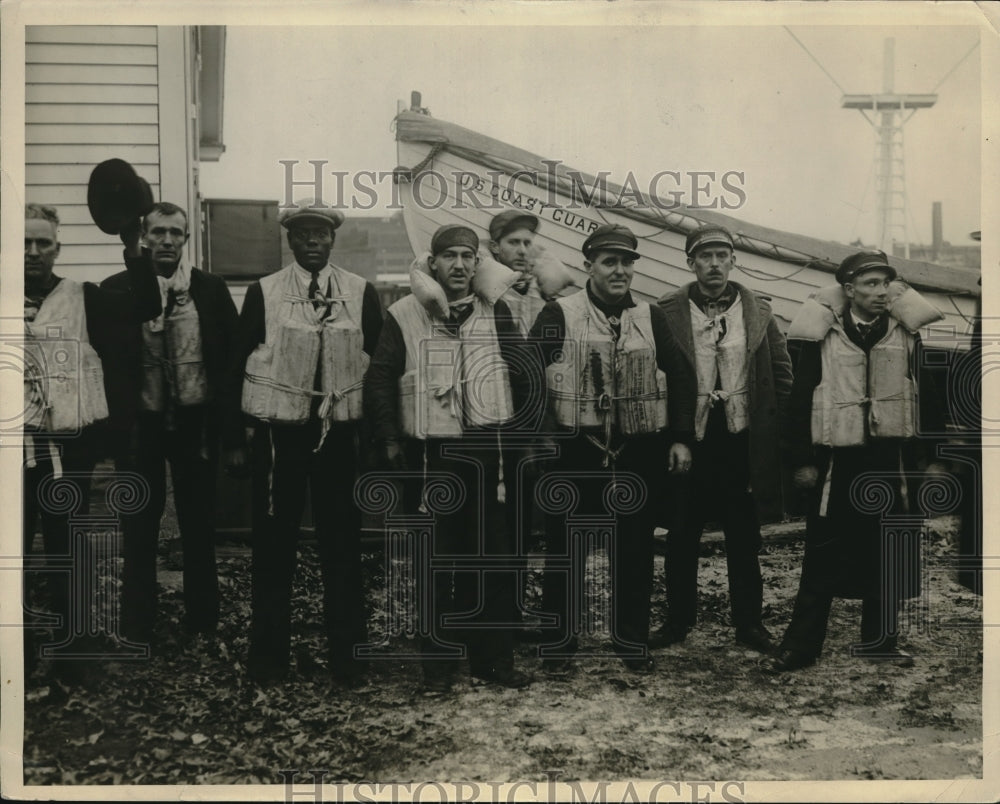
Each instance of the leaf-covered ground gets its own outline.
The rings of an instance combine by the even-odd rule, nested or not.
[[[793,674],[770,676],[760,670],[758,654],[736,646],[728,620],[724,557],[717,542],[706,541],[701,570],[701,621],[685,643],[656,651],[657,671],[648,677],[630,674],[612,657],[580,661],[579,673],[563,681],[541,675],[533,644],[518,647],[518,665],[536,676],[531,687],[517,691],[472,684],[465,675],[450,696],[432,699],[423,693],[418,665],[398,659],[375,661],[367,684],[351,691],[333,685],[325,671],[317,559],[312,547],[302,547],[296,588],[292,678],[283,686],[259,690],[248,682],[244,667],[249,617],[249,556],[245,548],[220,549],[219,565],[224,596],[223,618],[217,643],[180,641],[180,574],[175,553],[165,550],[160,573],[163,651],[149,661],[95,661],[84,684],[66,686],[56,681],[45,662],[26,681],[24,763],[26,784],[180,784],[283,783],[282,770],[326,770],[326,781],[546,780],[546,772],[558,771],[560,780],[686,779],[821,780],[981,778],[982,772],[981,675],[982,671],[981,600],[956,584],[952,570],[935,567],[935,557],[954,554],[954,520],[938,520],[928,546],[927,594],[908,607],[900,644],[918,657],[914,669],[877,666],[849,656],[848,645],[858,637],[859,603],[835,601],[825,652],[820,664]],[[789,618],[799,573],[801,542],[794,539],[768,539],[762,559],[765,577],[765,621],[777,637]],[[382,553],[372,553],[365,565],[373,637],[383,631],[387,620]],[[529,603],[538,603],[540,562],[533,561],[527,589]],[[662,556],[658,559],[654,627],[663,613]],[[596,633],[583,646],[603,650],[604,638]],[[399,650],[413,647],[398,637],[390,644]]]

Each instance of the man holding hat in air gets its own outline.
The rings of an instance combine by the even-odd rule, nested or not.
[[[24,378],[24,424],[25,458],[23,493],[23,544],[25,556],[30,555],[37,522],[40,518],[46,560],[70,554],[70,513],[64,507],[44,504],[55,480],[72,485],[84,507],[89,493],[89,477],[98,455],[93,424],[109,415],[100,356],[107,357],[116,347],[116,326],[137,325],[160,314],[160,296],[153,273],[140,248],[138,219],[119,231],[133,293],[117,291],[55,275],[54,266],[61,250],[58,211],[50,206],[33,203],[25,205],[24,303],[25,351],[29,357]],[[47,584],[52,608],[61,620],[51,645],[60,658],[55,668],[64,681],[76,677],[84,665],[64,660],[89,651],[80,646],[72,627],[74,605],[90,605],[90,601],[71,600],[72,578],[68,573],[51,572]],[[26,666],[30,671],[38,657],[31,640],[31,625],[26,622],[24,634]]]
[[[433,234],[426,270],[411,270],[411,294],[391,305],[365,383],[365,408],[381,445],[383,463],[390,468],[405,468],[404,446],[417,440],[424,447],[423,467],[410,465],[409,470],[424,470],[427,487],[444,479],[458,505],[444,510],[432,510],[441,494],[423,495],[435,518],[432,552],[436,558],[459,555],[502,562],[495,570],[478,567],[432,572],[431,590],[418,590],[418,598],[432,607],[423,613],[431,632],[420,640],[424,680],[429,693],[449,692],[456,672],[458,644],[465,644],[472,677],[510,688],[524,687],[530,680],[514,667],[512,628],[516,565],[501,558],[511,556],[511,482],[507,475],[514,465],[506,441],[525,405],[525,372],[513,370],[524,342],[504,300],[491,301],[474,281],[478,263],[479,238],[468,226],[444,225]],[[472,613],[465,629],[443,623],[444,617],[460,612]],[[415,450],[405,449],[412,461]]]
[[[595,230],[583,244],[584,265],[589,275],[585,290],[548,303],[536,319],[528,339],[542,362],[535,367],[534,384],[546,390],[548,417],[545,431],[560,451],[551,471],[540,479],[538,495],[544,495],[550,484],[570,485],[575,491],[576,509],[547,515],[546,529],[547,556],[543,583],[543,612],[558,615],[557,636],[542,648],[543,666],[551,674],[566,675],[574,670],[572,659],[579,649],[580,607],[587,545],[578,539],[568,544],[567,522],[570,516],[613,517],[614,524],[608,549],[611,577],[611,631],[614,648],[630,671],[651,672],[654,662],[647,650],[653,568],[653,536],[656,502],[666,471],[683,472],[690,466],[689,444],[693,433],[694,372],[684,363],[661,309],[634,299],[630,292],[637,252],[637,237],[625,226],[605,225]]]
[[[732,621],[737,642],[767,654],[774,648],[762,621],[762,581],[758,555],[761,545],[760,522],[780,520],[783,515],[780,474],[779,421],[792,384],[791,364],[785,340],[765,298],[728,279],[736,260],[732,234],[722,226],[706,225],[693,230],[686,239],[687,264],[694,271],[695,280],[658,300],[685,361],[698,377],[691,401],[695,408],[693,462],[690,474],[673,480],[674,518],[667,538],[665,568],[669,618],[654,643],[661,646],[683,641],[696,620],[699,543],[705,521],[712,517],[720,520],[724,531]]]
[[[224,280],[188,265],[183,251],[189,237],[187,213],[173,203],[159,202],[142,218],[142,260],[157,276],[163,310],[157,318],[129,327],[105,365],[117,468],[135,470],[149,483],[150,499],[140,512],[123,516],[124,560],[121,614],[124,636],[135,643],[153,643],[157,604],[156,561],[160,525],[166,502],[166,463],[170,465],[173,493],[183,551],[183,590],[185,610],[182,626],[186,635],[214,636],[219,616],[219,595],[214,546],[215,491],[220,440],[227,417],[223,390],[232,356],[237,310]],[[131,286],[131,269],[105,279],[102,288],[127,292]],[[241,447],[243,431],[237,427],[232,444]]]
[[[370,282],[329,262],[336,231],[345,218],[340,211],[310,198],[282,211],[280,219],[295,261],[249,286],[239,320],[231,399],[233,408],[240,404],[249,424],[255,425],[252,439],[253,513],[252,608],[248,673],[258,684],[282,680],[289,670],[292,584],[296,565],[299,532],[308,488],[323,581],[323,605],[329,668],[335,682],[350,686],[362,681],[364,665],[355,658],[354,646],[367,640],[360,558],[360,512],[352,497],[358,468],[361,380],[381,331],[382,313],[378,295]],[[240,470],[239,453],[234,453],[233,469]]]
[[[861,644],[852,646],[852,655],[905,667],[913,666],[912,656],[896,647],[899,600],[920,594],[919,533],[904,532],[882,533],[882,515],[906,511],[905,477],[900,474],[904,465],[926,466],[928,473],[945,472],[944,467],[934,462],[936,439],[916,438],[919,429],[941,433],[942,419],[920,357],[918,328],[939,319],[941,314],[901,281],[883,252],[861,252],[847,257],[836,270],[837,286],[823,289],[805,302],[789,328],[789,339],[801,342],[789,406],[788,447],[796,485],[809,495],[804,561],[793,614],[777,655],[765,667],[774,672],[792,671],[813,664],[821,653],[833,597],[862,598]],[[889,503],[865,510],[865,487],[858,477],[873,472],[881,490],[891,486]]]

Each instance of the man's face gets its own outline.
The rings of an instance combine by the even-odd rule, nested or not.
[[[55,261],[60,251],[54,224],[48,220],[37,218],[25,218],[25,227],[24,281],[26,285],[46,285],[51,277]]]
[[[326,224],[304,221],[288,230],[288,241],[297,262],[303,268],[314,273],[326,266],[329,260],[334,240],[333,230]]]
[[[887,309],[890,273],[881,269],[874,269],[855,276],[853,280],[844,286],[846,294],[851,303],[851,310],[864,320],[870,320],[884,313]]]
[[[735,255],[733,249],[723,244],[708,244],[696,250],[693,256],[688,258],[688,266],[694,270],[697,282],[701,291],[710,298],[716,298],[723,292],[728,281],[728,277],[735,263]]]
[[[631,255],[623,252],[607,250],[601,250],[592,255],[591,261],[583,263],[589,274],[592,292],[601,300],[610,303],[614,303],[621,300],[629,290],[634,272],[634,260]]]
[[[515,271],[524,272],[528,270],[529,266],[527,256],[533,241],[534,233],[526,227],[509,232],[498,240],[490,242],[490,250],[497,261]]]
[[[154,211],[144,219],[144,240],[151,253],[151,258],[155,269],[162,274],[169,274],[173,272],[180,260],[183,247],[188,238],[187,221],[183,213],[175,213],[167,215]]]
[[[476,253],[470,246],[452,246],[432,257],[429,266],[432,274],[445,291],[447,298],[451,301],[462,298],[468,295],[470,291],[471,281],[478,261]]]

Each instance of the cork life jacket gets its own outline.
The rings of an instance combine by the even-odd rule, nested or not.
[[[575,429],[603,431],[607,438],[614,429],[627,436],[655,433],[667,426],[667,394],[666,375],[657,367],[655,341],[653,337],[649,303],[643,302],[622,311],[620,335],[617,340],[606,316],[592,304],[584,290],[556,300],[563,310],[566,326],[562,352],[546,369],[546,381],[551,408],[558,425]]]
[[[914,435],[917,416],[915,386],[911,371],[911,360],[917,329],[944,317],[941,313],[901,280],[890,282],[887,332],[869,351],[868,355],[846,335],[842,315],[847,300],[841,286],[822,289],[804,303],[790,325],[787,338],[820,342],[822,377],[812,396],[811,431],[813,443],[833,447],[860,446],[866,444],[866,435],[871,438],[908,438]]]
[[[538,315],[546,303],[538,288],[537,281],[532,277],[527,291],[523,294],[512,288],[505,293],[502,298],[507,304],[511,311],[512,316],[516,322],[522,335],[526,336]]]
[[[330,298],[308,299],[307,290],[296,273],[294,263],[260,280],[265,313],[265,340],[247,358],[242,394],[242,411],[264,421],[295,424],[308,422],[314,398],[323,398],[317,414],[324,421],[355,421],[362,417],[361,395],[362,381],[370,358],[363,350],[362,309],[366,280],[334,265],[330,276]],[[324,308],[314,309],[315,300],[331,302],[330,314],[323,320]]]
[[[738,293],[734,302],[725,312],[715,317],[708,317],[693,301],[689,301],[690,306],[698,388],[695,416],[695,434],[698,441],[703,440],[711,407],[721,402],[724,407],[728,432],[739,433],[749,426],[748,360],[742,298]]]
[[[180,406],[200,405],[210,401],[207,373],[203,358],[200,322],[196,305],[189,293],[179,293],[169,315],[164,312],[163,318],[142,323],[142,353],[143,379],[140,403],[143,410],[161,412],[165,410],[168,398],[173,405]]]
[[[90,343],[87,327],[83,284],[63,278],[43,301],[33,321],[25,323],[24,414],[25,430],[58,433],[76,432],[92,423],[108,417],[101,360]]]
[[[457,337],[452,336],[412,293],[393,304],[389,309],[401,329],[406,349],[404,373],[400,379],[400,427],[405,436],[418,439],[460,437],[466,429],[501,425],[513,419],[514,411],[508,369],[500,351],[493,306],[478,296],[473,296],[473,312],[459,327]]]

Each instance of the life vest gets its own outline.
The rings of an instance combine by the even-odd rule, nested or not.
[[[813,443],[834,447],[860,446],[865,444],[865,416],[871,438],[909,438],[915,434],[914,422],[916,417],[914,386],[910,371],[910,360],[915,339],[893,318],[888,318],[888,332],[866,355],[863,350],[848,338],[838,317],[821,344],[822,380],[813,393],[811,428]]]
[[[265,312],[265,340],[247,358],[242,394],[242,411],[264,421],[301,424],[309,420],[313,398],[323,397],[318,414],[325,422],[358,420],[362,417],[361,386],[370,357],[363,351],[362,310],[366,279],[332,265],[330,285],[332,304],[329,316],[322,320],[323,307],[316,311],[292,264],[260,280]],[[319,373],[319,390],[315,390]]]
[[[459,327],[458,337],[454,337],[441,327],[441,322],[430,315],[414,294],[410,294],[392,305],[389,310],[400,327],[406,348],[405,369],[400,381],[400,426],[404,435],[417,439],[459,437],[469,427],[497,426],[510,421],[514,414],[508,369],[500,351],[493,306],[477,296],[473,300],[473,312]]]
[[[695,434],[698,442],[704,438],[710,410],[718,401],[723,403],[728,432],[738,433],[749,427],[748,363],[742,298],[738,293],[736,299],[725,312],[715,317],[709,317],[691,300],[690,305],[698,387],[698,394],[695,415]]]
[[[83,284],[63,278],[43,301],[33,321],[25,323],[24,418],[26,430],[49,432],[77,432],[83,427],[108,416],[101,361],[90,342],[87,327]]]
[[[584,290],[556,300],[563,310],[566,330],[561,355],[546,368],[546,381],[551,408],[558,424],[575,429],[616,428],[625,436],[657,432],[667,426],[667,395],[666,376],[657,366],[649,304],[644,302],[622,311],[620,336],[617,340],[606,316],[595,307]]]
[[[143,378],[141,405],[144,410],[163,412],[168,395],[173,405],[192,406],[209,402],[208,380],[202,352],[201,328],[196,304],[189,293],[179,295],[169,316],[163,316],[161,329],[156,322],[144,322],[142,326],[142,350]]]

